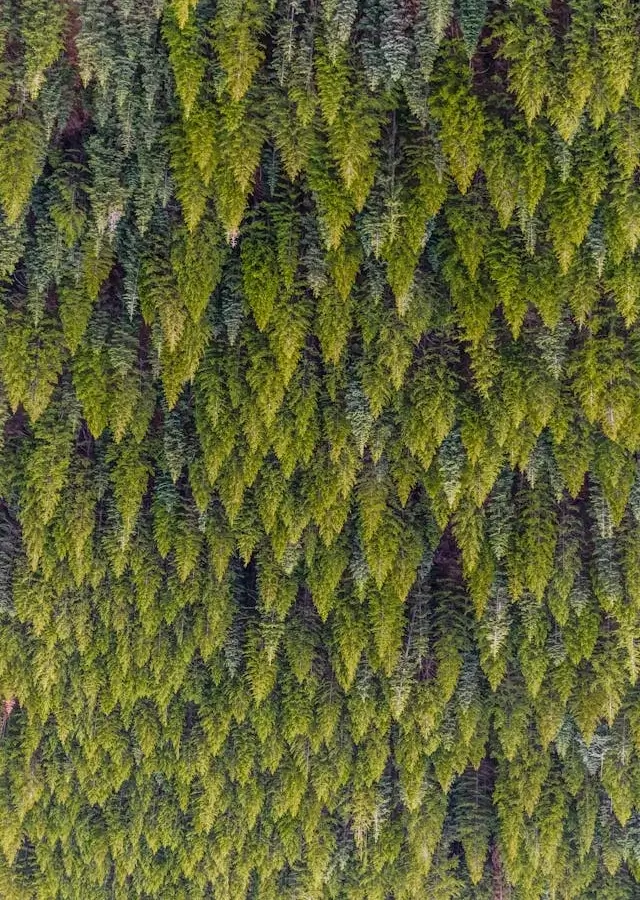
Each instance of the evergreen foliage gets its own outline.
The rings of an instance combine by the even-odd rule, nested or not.
[[[634,900],[640,891],[640,5],[628,0],[3,0],[0,17],[0,897],[7,900],[467,900]]]

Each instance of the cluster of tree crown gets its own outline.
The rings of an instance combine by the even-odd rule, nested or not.
[[[8,900],[589,900],[632,900],[640,895],[640,143],[640,5],[628,0],[2,0],[0,14],[0,896]]]

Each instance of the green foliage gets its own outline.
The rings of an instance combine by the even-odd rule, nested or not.
[[[439,126],[439,135],[443,151],[453,177],[461,193],[466,193],[482,159],[482,149],[485,125],[481,102],[471,90],[471,81],[466,55],[459,44],[452,42],[434,80],[435,86],[430,104],[434,118]]]
[[[163,35],[169,49],[169,58],[176,84],[176,92],[182,104],[185,119],[189,117],[200,88],[204,76],[206,65],[202,44],[202,36],[194,19],[188,22],[179,20],[179,14],[177,10],[172,10],[175,14],[175,20],[169,11],[166,15],[163,22]]]
[[[48,405],[62,370],[64,354],[59,323],[49,316],[36,328],[25,314],[14,313],[6,316],[0,342],[0,366],[8,400],[14,412],[21,403],[33,421],[40,417]]]
[[[43,139],[42,130],[37,123],[27,118],[14,118],[0,126],[0,199],[9,225],[17,222],[28,203],[33,186],[42,169],[43,147]]]
[[[63,3],[56,3],[52,5],[43,4],[40,0],[26,0],[22,5],[22,19],[21,36],[25,44],[25,80],[28,93],[33,98],[37,96],[45,80],[45,71],[55,62],[63,48],[63,37],[66,20],[66,12]]]
[[[634,898],[639,892],[640,376],[639,304],[640,14],[634,0],[424,0],[326,0],[316,5],[248,0],[5,1],[0,10],[0,897],[243,900],[507,900]]]

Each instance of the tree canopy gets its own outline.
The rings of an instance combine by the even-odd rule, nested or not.
[[[631,900],[640,896],[640,122],[640,4],[634,0],[4,0],[0,4],[0,898],[19,900]]]

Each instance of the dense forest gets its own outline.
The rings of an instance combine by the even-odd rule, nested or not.
[[[1,0],[0,5],[0,898],[12,900],[630,900],[640,896],[640,3],[635,0]]]

